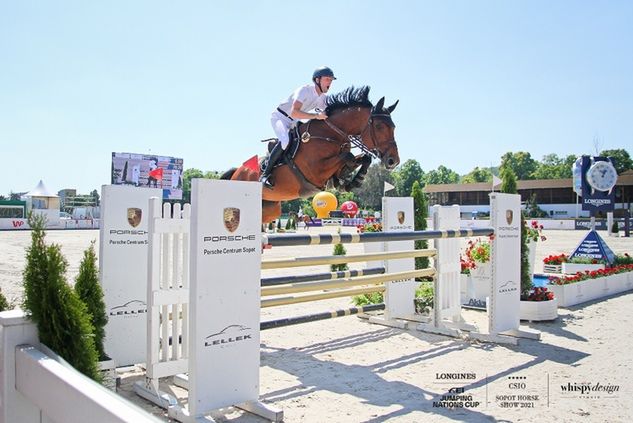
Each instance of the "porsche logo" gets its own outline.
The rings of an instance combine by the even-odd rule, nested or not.
[[[513,220],[513,210],[508,209],[507,211],[506,209],[506,218],[507,224],[511,224]]]
[[[403,211],[398,211],[397,214],[397,219],[399,223],[399,224],[403,224],[405,220],[405,212]]]
[[[224,225],[229,232],[235,232],[239,225],[240,221],[240,208],[228,207],[224,208],[223,215]]]
[[[129,224],[134,228],[136,228],[140,223],[142,219],[142,209],[138,208],[128,208],[127,211],[127,219]]]

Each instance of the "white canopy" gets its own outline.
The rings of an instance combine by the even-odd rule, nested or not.
[[[58,195],[49,192],[42,180],[40,180],[37,186],[32,190],[25,194],[26,197],[58,197]]]

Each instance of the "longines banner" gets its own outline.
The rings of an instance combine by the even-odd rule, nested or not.
[[[491,223],[495,230],[494,240],[492,244],[492,289],[495,294],[491,296],[488,307],[489,326],[491,333],[495,333],[518,328],[520,317],[520,279],[521,219],[520,196],[514,194],[490,193],[491,203]]]
[[[383,213],[383,230],[387,232],[406,232],[414,230],[413,197],[383,197],[382,209]],[[412,300],[415,296],[415,290],[419,284],[413,279],[399,281],[385,282],[389,301],[385,312],[388,318],[405,318],[414,314],[414,305]],[[415,262],[413,258],[387,260],[386,273],[409,271],[415,270]],[[385,251],[409,251],[414,249],[414,241],[394,241],[385,243]],[[405,311],[403,315],[395,310]]]
[[[116,361],[117,367],[145,362],[146,358],[146,317],[148,240],[148,225],[147,218],[150,197],[162,198],[162,190],[153,188],[144,189],[128,186],[102,186],[102,204],[101,209],[102,219],[99,254],[100,280],[104,293],[104,298],[108,320],[106,327],[105,349],[107,354]]]
[[[261,229],[261,184],[252,182],[194,179],[192,185],[191,281],[190,286],[191,300],[190,339],[189,406],[190,414],[196,416],[212,410],[247,401],[257,401],[259,396],[260,319]]]

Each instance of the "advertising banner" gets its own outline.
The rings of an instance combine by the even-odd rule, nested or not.
[[[146,362],[146,338],[148,238],[148,217],[149,198],[154,197],[162,198],[162,191],[158,189],[140,189],[129,186],[110,186],[102,186],[101,200],[102,225],[100,231],[99,265],[100,271],[100,282],[104,292],[104,298],[108,320],[106,327],[105,351],[120,366],[129,365]]]
[[[257,401],[259,396],[260,330],[261,220],[261,183],[200,179],[192,179],[191,287],[190,335],[189,409],[191,415],[196,416],[212,410],[248,401]]]
[[[159,188],[162,190],[161,198],[178,200],[182,200],[182,187],[183,159],[171,157],[145,154],[123,153],[112,152],[112,162],[111,185],[128,185],[136,187]]]
[[[413,197],[383,197],[382,209],[383,213],[383,232],[408,232],[414,230]],[[418,283],[413,279],[385,283],[389,300],[386,304],[385,314],[388,319],[405,318],[413,315],[415,310],[413,300]],[[386,273],[390,273],[415,270],[415,260],[411,258],[386,260]],[[385,243],[385,251],[409,251],[414,249],[414,241],[394,241]]]
[[[521,219],[520,196],[514,194],[490,193],[491,203],[491,223],[495,230],[494,239],[492,243],[492,293],[488,306],[489,329],[491,333],[497,333],[508,330],[513,330],[519,327],[520,307],[521,276],[520,272],[521,266],[520,258],[521,254]]]

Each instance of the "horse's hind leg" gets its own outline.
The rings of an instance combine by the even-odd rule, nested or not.
[[[277,202],[264,200],[262,202],[262,222],[267,223],[272,221],[278,218],[281,214],[281,202]]]

